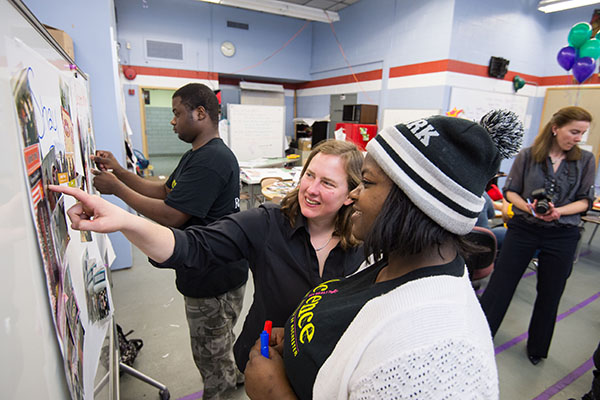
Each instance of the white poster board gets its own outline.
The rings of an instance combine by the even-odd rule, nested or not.
[[[404,124],[420,119],[426,118],[430,116],[440,114],[440,109],[384,109],[382,122],[380,130],[385,128],[389,126],[394,126],[400,123],[404,123]]]
[[[64,213],[74,202],[74,198],[50,193],[47,184],[60,184],[78,187],[91,191],[90,156],[95,150],[95,145],[87,80],[81,73],[73,70],[55,42],[21,3],[0,2],[0,55],[0,120],[4,129],[0,161],[0,252],[3,256],[4,288],[0,295],[0,313],[3,317],[6,335],[2,339],[3,374],[0,379],[4,392],[3,398],[96,399],[96,380],[100,365],[100,357],[107,334],[112,325],[113,307],[106,270],[115,257],[106,234],[72,231]],[[118,371],[112,369],[112,375],[105,375],[109,381],[118,379]]]
[[[229,146],[236,156],[239,162],[247,161],[263,157],[282,157],[284,153],[285,133],[285,107],[281,106],[247,105],[235,104],[229,104],[228,109],[229,131]]]
[[[450,101],[448,111],[456,110],[459,117],[470,119],[478,122],[488,111],[495,109],[507,109],[516,113],[527,128],[529,124],[529,118],[527,118],[527,108],[529,98],[521,95],[486,91],[456,87],[452,87]]]

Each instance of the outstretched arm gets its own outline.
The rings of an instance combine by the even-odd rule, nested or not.
[[[119,207],[108,202],[97,196],[90,195],[79,189],[63,186],[48,185],[52,191],[59,192],[75,197],[78,201],[67,213],[71,221],[71,228],[78,230],[88,230],[103,233],[121,231],[130,242],[152,259],[160,263],[166,261],[173,253],[175,243],[173,233],[167,228],[154,223],[148,220],[129,213]]]
[[[113,173],[109,172],[93,171],[95,176],[94,181],[94,186],[103,194],[111,194],[115,195],[121,199],[131,207],[141,214],[164,226],[179,227],[189,220],[190,215],[176,209],[166,204],[163,198],[153,198],[135,191],[117,178]],[[163,188],[166,185],[162,184]]]

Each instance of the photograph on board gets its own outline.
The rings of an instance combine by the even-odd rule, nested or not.
[[[74,399],[83,399],[83,352],[84,330],[81,321],[79,308],[75,297],[69,270],[68,266],[65,272],[64,289],[66,324],[66,329],[63,342],[64,346],[64,352],[65,368],[71,392]]]
[[[86,286],[86,301],[89,317],[92,323],[102,320],[109,315],[110,308],[108,299],[107,284],[107,276],[105,266],[97,263],[95,258],[90,258],[87,248],[82,255],[82,262],[83,274]]]
[[[55,209],[57,202],[60,197],[59,193],[51,191],[47,189],[48,185],[60,185],[58,175],[59,167],[55,152],[53,147],[51,147],[47,154],[44,157],[42,161],[42,174],[43,182],[44,194],[47,199],[51,212]]]
[[[34,112],[34,106],[28,77],[29,69],[23,69],[17,74],[13,80],[13,91],[18,118],[24,146],[26,148],[32,145],[39,143],[39,139]]]
[[[90,145],[93,145],[93,140],[90,140],[89,130],[89,126],[82,126],[81,119],[81,115],[78,114],[77,123],[77,129],[79,133],[79,141],[81,160],[81,171],[83,171],[82,176],[78,176],[78,185],[80,189],[92,194],[95,193],[92,182],[92,175],[90,170],[91,162],[91,157],[90,159],[91,152]],[[91,231],[80,231],[80,240],[83,242],[90,242],[93,241]]]
[[[79,315],[78,315],[74,324],[75,326],[75,331],[69,331],[68,338],[66,341],[66,368],[67,378],[72,397],[72,399],[79,400],[84,400],[83,375],[83,350],[84,330]]]
[[[54,241],[58,256],[60,261],[64,260],[64,256],[70,237],[68,232],[68,228],[66,220],[66,216],[64,204],[64,197],[61,197],[58,201],[57,205],[52,213],[52,229]]]
[[[12,79],[15,109],[17,114],[23,141],[23,154],[28,181],[34,206],[43,198],[42,186],[41,167],[41,162],[39,148],[39,136],[36,125],[33,101],[28,75],[28,69],[23,69]]]
[[[51,231],[51,221],[47,203],[41,200],[36,207],[37,213],[36,227],[38,232],[38,238],[42,252],[43,263],[53,314],[57,316],[57,299],[59,298],[61,282],[60,266],[58,260]]]
[[[76,186],[75,181],[76,174],[75,171],[75,159],[74,136],[74,130],[71,115],[69,87],[61,77],[60,84],[61,114],[63,126],[65,149],[65,157],[66,169],[67,177],[70,186]]]
[[[79,139],[81,155],[81,160],[83,167],[84,175],[82,179],[82,184],[80,188],[91,194],[95,194],[96,192],[92,182],[93,178],[91,171],[94,165],[91,159],[91,155],[95,154],[95,144],[88,116],[82,120],[80,114],[77,120],[77,122],[79,133]]]

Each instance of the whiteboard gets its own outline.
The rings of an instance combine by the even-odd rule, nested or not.
[[[383,129],[389,126],[394,126],[400,123],[404,123],[404,124],[420,119],[426,118],[433,115],[437,115],[440,113],[440,109],[384,109],[382,123],[379,129]]]
[[[263,157],[282,157],[284,153],[285,133],[285,106],[279,106],[251,105],[233,104],[228,104],[229,136],[229,146],[236,156],[239,162],[247,161]]]
[[[529,118],[527,118],[528,97],[515,94],[501,93],[456,87],[452,87],[451,96],[448,110],[463,110],[457,116],[477,121],[490,110],[497,109],[507,109],[516,113],[524,124],[528,126]]]
[[[69,67],[72,62],[20,1],[0,1],[0,119],[3,129],[0,163],[0,253],[3,259],[3,288],[0,292],[0,314],[4,323],[0,340],[2,398],[19,399],[39,398],[50,399],[82,398],[93,399],[98,376],[100,354],[112,324],[112,304],[109,284],[104,287],[86,284],[85,271],[106,272],[106,267],[115,257],[106,235],[83,235],[69,228],[63,212],[75,201],[64,197],[52,198],[44,188],[54,178],[90,187],[89,175],[84,174],[91,162],[85,156],[95,147],[94,142],[87,82],[84,74]],[[107,375],[110,384],[119,378],[113,367],[111,376]],[[95,294],[101,291],[106,302],[100,305]]]

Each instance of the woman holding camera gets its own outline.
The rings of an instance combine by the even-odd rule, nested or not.
[[[508,222],[508,230],[495,269],[481,302],[493,335],[497,332],[521,277],[534,254],[538,249],[537,295],[529,328],[527,352],[530,361],[534,366],[547,356],[554,328],[559,302],[572,269],[576,248],[580,235],[578,227],[581,215],[590,209],[594,195],[595,162],[593,154],[578,147],[584,133],[589,129],[592,118],[589,112],[579,107],[567,107],[557,111],[536,138],[532,146],[521,151],[514,162],[504,188],[505,198],[513,204],[514,217]]]

